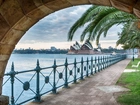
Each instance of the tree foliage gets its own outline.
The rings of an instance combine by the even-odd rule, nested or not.
[[[140,30],[137,26],[137,25],[139,22],[140,21],[136,21],[134,22],[127,22],[127,23],[123,25],[122,32],[117,35],[119,35],[119,39],[116,44],[118,46],[120,44],[124,46],[121,46],[125,49],[136,48],[140,48]]]
[[[117,25],[127,23],[128,21],[132,21],[131,22],[136,20],[137,18],[133,15],[119,10],[113,7],[101,6],[94,5],[92,6],[77,20],[70,29],[68,33],[68,40],[72,40],[73,37],[75,32],[76,32],[76,30],[84,26],[85,27],[80,37],[80,41],[86,40],[85,39],[85,38],[92,41],[95,40],[97,45],[99,44],[99,39],[102,34],[105,38],[106,36],[108,31],[113,25]]]

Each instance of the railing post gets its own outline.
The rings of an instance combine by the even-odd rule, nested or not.
[[[105,69],[105,56],[103,56],[103,69]]]
[[[108,57],[106,55],[105,60],[105,68],[107,68],[107,63],[108,65],[107,61]]]
[[[98,72],[100,72],[100,59],[98,55]]]
[[[113,64],[115,64],[117,62],[118,58],[118,56],[115,56],[115,60]]]
[[[53,86],[52,93],[56,94],[56,80],[55,82],[56,78],[56,69],[57,65],[56,64],[56,60],[54,60],[53,71],[53,78],[54,76],[53,81]]]
[[[113,57],[111,55],[110,60],[110,67],[112,65],[113,61],[112,59]]]
[[[104,56],[104,70],[106,67],[106,56]]]
[[[106,58],[106,69],[108,66],[108,55]]]
[[[121,56],[118,56],[118,61],[122,60],[121,59]]]
[[[111,66],[110,65],[110,56],[108,56],[108,66],[107,67]]]
[[[91,75],[93,75],[93,57],[91,57]]]
[[[103,56],[103,69],[105,69],[105,56]]]
[[[64,87],[67,88],[68,86],[68,82],[67,73],[67,68],[68,70],[67,66],[68,68],[68,62],[66,57],[65,64],[65,82]]]
[[[104,58],[104,70],[106,67],[106,55]]]
[[[108,59],[109,64],[107,65],[110,66],[111,64],[111,55]]]
[[[81,59],[81,78],[79,79],[83,80],[83,56]]]
[[[114,62],[114,58],[117,56],[113,57],[112,55],[110,62],[111,62],[111,64],[112,66]]]
[[[101,66],[103,66],[102,61],[102,56],[99,58],[101,58],[100,61],[100,69],[101,71],[103,67]]]
[[[37,73],[36,78],[36,93],[35,100],[33,101],[37,102],[41,102],[40,88],[40,74],[39,76],[40,72],[40,69],[39,60],[37,60],[36,73]]]
[[[113,61],[112,66],[115,62],[117,57],[116,58],[116,54],[115,57],[112,57],[112,63]]]
[[[97,63],[96,65],[97,61],[96,56],[95,58],[95,67],[94,65],[95,69],[95,73],[97,73],[96,69]]]
[[[112,55],[111,59],[110,63],[111,61],[111,65],[113,65],[115,60],[114,60],[116,57],[117,56],[113,57]]]
[[[115,62],[117,57],[116,58],[116,54],[115,57],[112,57],[112,63],[113,61],[112,66]]]
[[[88,69],[89,71],[88,66],[88,58],[87,56],[87,60],[86,63],[87,61],[87,66],[86,77],[88,77]]]
[[[74,83],[76,83],[76,67],[77,61],[76,63],[76,59],[75,57],[74,64]]]
[[[14,94],[14,82],[15,78],[14,80],[15,75],[14,64],[12,61],[11,72],[10,70],[11,83],[11,105],[15,105]]]

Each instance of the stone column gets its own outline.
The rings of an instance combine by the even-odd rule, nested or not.
[[[10,45],[6,44],[8,45],[4,44],[0,44],[0,105],[8,105],[9,101],[9,100],[8,96],[3,96],[2,94],[2,90],[3,78],[5,71],[6,66],[10,56],[14,48],[14,45]]]
[[[6,61],[2,61],[2,57],[3,58],[1,54],[0,56],[0,66],[1,64],[0,69],[0,105],[8,105],[9,103],[9,97],[7,96],[2,95],[2,87],[3,81],[3,77],[7,63],[7,59]]]
[[[9,97],[8,96],[0,95],[0,105],[8,105],[9,103]]]
[[[8,61],[2,61],[4,62],[0,61],[0,66],[1,64],[0,69],[0,105],[8,105],[9,103],[9,97],[7,96],[2,95],[2,91],[3,77],[4,73],[7,62]]]

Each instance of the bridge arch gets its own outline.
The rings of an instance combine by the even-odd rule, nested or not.
[[[2,85],[3,77],[8,60],[15,46],[22,37],[26,32],[29,29],[36,23],[41,19],[46,16],[52,13],[61,9],[78,5],[87,4],[92,4],[108,6],[112,6],[121,10],[124,11],[134,14],[140,18],[140,1],[136,0],[127,0],[129,1],[123,0],[0,0],[0,96],[2,93]]]

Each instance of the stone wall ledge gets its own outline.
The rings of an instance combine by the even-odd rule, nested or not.
[[[0,105],[9,105],[9,97],[8,96],[0,95]]]

